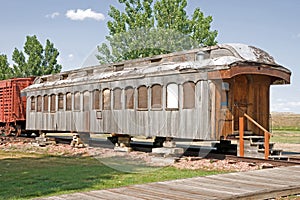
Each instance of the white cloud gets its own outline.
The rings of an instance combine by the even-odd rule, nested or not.
[[[104,20],[105,18],[105,17],[102,13],[98,13],[89,9],[84,10],[78,9],[76,10],[68,10],[66,14],[66,17],[72,20],[82,20],[80,21],[87,19],[87,18],[97,20],[97,21]]]
[[[298,38],[300,38],[300,33],[299,33],[295,36]]]
[[[50,18],[53,19],[59,16],[61,14],[58,12],[54,12],[54,13],[46,15],[46,18]]]
[[[300,112],[300,101],[278,101],[272,104],[271,105],[271,111],[280,112],[285,112],[289,111],[293,112],[298,113]]]
[[[68,57],[69,60],[73,60],[74,56],[73,54],[69,54]]]

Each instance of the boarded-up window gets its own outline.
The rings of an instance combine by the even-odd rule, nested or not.
[[[89,111],[90,109],[90,92],[89,91],[85,91],[83,94],[83,111]]]
[[[98,110],[100,109],[100,91],[98,90],[94,90],[93,93],[93,109]]]
[[[48,112],[49,110],[48,104],[49,106],[48,101],[48,96],[46,95],[44,95],[43,100],[44,105],[43,106],[43,110],[44,112]]]
[[[74,95],[74,110],[78,110],[76,111],[80,110],[80,92],[76,92]]]
[[[72,110],[72,94],[70,93],[66,93],[66,110],[68,111]]]
[[[151,87],[151,108],[162,108],[162,86],[158,84],[156,84]]]
[[[148,107],[148,94],[147,87],[145,86],[140,86],[138,89],[138,108],[141,109],[147,109]]]
[[[54,94],[53,93],[50,97],[50,110],[51,112],[55,112],[56,110],[56,95]]]
[[[134,89],[130,87],[129,87],[125,89],[125,109],[134,109]]]
[[[103,110],[110,110],[111,108],[111,97],[110,90],[108,89],[104,89],[102,92],[102,98]]]
[[[191,109],[195,107],[195,83],[193,82],[187,82],[183,84],[183,108],[186,109]]]
[[[31,101],[31,111],[35,111],[35,104],[36,106],[35,102],[36,104],[35,99],[36,101],[35,97],[32,96],[30,99]]]
[[[37,112],[41,112],[42,110],[42,96],[38,96],[37,99]]]
[[[120,110],[122,109],[122,105],[121,98],[122,90],[120,88],[116,88],[116,90],[115,88],[113,92],[114,96],[114,109],[116,110]]]
[[[167,108],[172,109],[177,109],[179,108],[178,95],[178,85],[173,83],[168,85],[167,86],[167,105],[166,103]]]
[[[59,93],[58,96],[58,110],[63,110],[64,108],[64,95],[61,93]]]

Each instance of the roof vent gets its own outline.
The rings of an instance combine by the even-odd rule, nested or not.
[[[124,63],[122,64],[113,65],[113,70],[114,72],[118,71],[122,71],[124,68]]]
[[[196,61],[201,61],[205,59],[205,53],[202,51],[200,51],[196,53]]]
[[[161,58],[153,58],[155,59],[151,59],[151,63],[159,62],[163,59]]]

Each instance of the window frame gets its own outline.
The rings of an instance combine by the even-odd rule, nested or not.
[[[58,96],[58,111],[63,111],[64,109],[64,94],[63,93],[59,93]]]
[[[40,95],[37,96],[37,102],[36,100],[37,104],[37,112],[42,112],[42,96]]]
[[[138,93],[138,97],[137,101],[138,99],[137,108],[139,110],[144,111],[148,110],[148,87],[144,85],[142,85],[137,88]],[[145,91],[140,91],[143,90]]]
[[[65,104],[67,105],[65,105],[66,111],[72,111],[72,93],[71,92],[67,92],[66,95],[66,100]]]
[[[134,98],[135,91],[134,93],[134,88],[129,86],[130,87],[126,87],[125,90],[125,109],[130,110],[134,109],[134,102],[135,96]]]
[[[90,111],[90,91],[84,91],[83,94],[83,103],[82,101],[83,107],[82,105],[83,111]]]
[[[196,106],[196,84],[192,81],[188,81],[184,83],[183,84],[183,99],[183,109],[194,109]]]
[[[74,108],[73,106],[74,110],[75,111],[80,111],[81,109],[81,93],[77,91],[77,92],[74,93]]]
[[[101,100],[100,95],[101,93],[99,89],[94,89],[92,93],[93,93],[93,110],[100,110],[100,104],[101,106],[100,102],[100,98]]]
[[[102,90],[102,110],[111,110],[111,90],[107,88],[106,88]],[[109,94],[105,94],[106,90],[108,93]]]
[[[48,96],[47,94],[43,96],[43,112],[49,112],[49,94]]]
[[[30,111],[36,111],[36,97],[35,96],[31,96],[30,99]]]
[[[154,110],[162,110],[163,108],[163,89],[162,85],[158,84],[153,84],[151,87],[151,109]],[[161,95],[159,96],[157,98],[157,95]]]
[[[113,109],[116,110],[122,110],[122,89],[120,88],[115,88],[113,91]]]
[[[179,85],[175,83],[169,83],[166,87],[166,110],[179,110]],[[177,94],[173,94],[171,95],[175,97],[176,99],[177,97],[177,105],[173,107],[170,107],[169,102],[170,102],[172,97],[169,96],[172,96],[169,94],[173,92],[170,92],[174,90],[174,88],[169,88],[172,86],[176,86]]]
[[[51,94],[50,97],[50,111],[51,113],[55,113],[56,111],[56,94]]]

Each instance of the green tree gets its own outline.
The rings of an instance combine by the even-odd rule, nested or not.
[[[11,78],[13,76],[13,72],[12,68],[10,68],[7,58],[7,56],[3,54],[1,54],[0,57],[0,80],[3,80]]]
[[[111,5],[108,15],[113,19],[107,23],[109,34],[106,38],[109,43],[104,43],[97,47],[99,54],[96,56],[100,63],[110,63],[118,61],[131,59],[150,56],[177,51],[186,50],[196,48],[203,46],[210,46],[216,44],[217,31],[210,31],[210,25],[212,21],[212,16],[205,17],[198,7],[195,9],[193,14],[190,19],[186,12],[187,0],[157,0],[154,4],[152,0],[148,1],[144,0],[119,0],[119,3],[125,5],[124,13]]]
[[[62,66],[57,63],[57,59],[59,55],[58,49],[54,48],[54,44],[52,43],[47,39],[45,48],[44,53],[44,57],[42,65],[42,74],[49,74],[58,73],[61,71],[62,67]]]
[[[39,76],[53,73],[57,73],[61,71],[62,66],[57,63],[57,58],[59,54],[58,50],[53,46],[55,45],[48,40],[47,39],[45,49],[35,35],[33,36],[27,36],[26,41],[24,47],[25,57],[24,53],[16,48],[13,52],[12,60],[14,61],[13,70],[15,77],[20,77]]]

